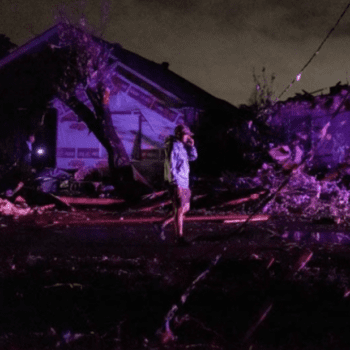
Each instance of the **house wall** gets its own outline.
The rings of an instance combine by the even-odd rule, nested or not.
[[[128,155],[131,160],[136,153],[132,153],[137,146],[137,137],[139,130],[139,123],[141,119],[141,147],[144,151],[143,154],[145,158],[150,154],[150,158],[154,158],[154,152],[146,152],[149,150],[162,148],[165,138],[172,133],[176,125],[184,120],[184,113],[179,109],[170,109],[165,107],[151,95],[141,88],[125,80],[124,79],[122,84],[120,79],[109,79],[111,92],[110,101],[110,109],[114,126],[118,135],[121,139]],[[77,116],[59,100],[55,99],[52,104],[57,110],[57,115],[56,166],[59,168],[70,169],[79,168],[83,166],[107,166],[107,154],[104,148],[83,122],[79,121]],[[91,108],[93,108],[83,92],[79,92],[78,97]]]

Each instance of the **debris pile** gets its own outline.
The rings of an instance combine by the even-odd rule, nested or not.
[[[300,216],[304,218],[314,219],[318,220],[324,218],[332,219],[337,223],[341,223],[345,222],[349,216],[350,212],[348,204],[349,204],[350,191],[339,182],[333,181],[327,181],[317,180],[315,176],[308,175],[299,168],[291,177],[287,185],[276,195],[275,199],[266,205],[264,209],[264,213],[292,216]],[[276,186],[272,186],[272,191],[276,190]]]
[[[24,216],[35,213],[41,215],[46,211],[55,208],[55,204],[46,204],[48,205],[30,207],[27,203],[23,197],[19,196],[14,200],[14,203],[6,199],[0,199],[0,216],[11,216],[15,217]]]
[[[8,200],[0,198],[0,214],[6,216],[18,216],[27,215],[33,212],[33,210],[29,207],[24,207],[21,204],[17,205],[14,204]]]
[[[346,223],[350,213],[349,201],[350,197],[350,191],[341,177],[334,180],[327,180],[327,176],[322,180],[317,179],[317,177],[309,174],[301,167],[296,168],[292,173],[286,173],[284,169],[273,166],[265,163],[257,172],[255,176],[238,178],[232,174],[226,173],[221,180],[229,185],[232,191],[237,191],[243,189],[254,189],[261,192],[264,190],[270,194],[276,194],[274,198],[265,205],[262,209],[262,213],[274,216],[286,216],[292,218],[299,218],[315,220],[325,219],[330,219],[334,222],[339,223]],[[278,189],[285,180],[289,177],[288,183],[282,188]]]
[[[334,223],[347,223],[349,212],[350,187],[346,182],[347,172],[343,169],[334,176],[327,175],[321,180],[315,175],[310,174],[306,168],[297,164],[294,158],[290,159],[290,152],[286,152],[286,158],[281,150],[286,150],[279,147],[279,152],[275,151],[276,164],[264,163],[261,168],[253,174],[246,175],[227,172],[223,173],[222,177],[213,179],[207,178],[195,179],[193,186],[192,211],[189,219],[202,220],[199,216],[211,216],[213,220],[237,220],[237,218],[228,218],[227,215],[244,214],[239,220],[252,213],[268,216],[277,216],[288,217],[292,219],[306,219],[310,220],[329,219]],[[106,177],[100,169],[84,168],[74,174],[56,169],[50,169],[38,176],[34,188],[22,183],[13,190],[4,192],[2,196],[0,214],[5,215],[27,215],[37,211],[36,206],[43,208],[53,203],[58,209],[62,208],[72,210],[71,206],[112,205],[124,216],[122,212],[129,211],[133,216],[138,215],[142,217],[161,210],[171,210],[171,202],[166,190],[155,192],[143,196],[136,202],[129,202],[117,197],[114,187],[105,181]],[[24,198],[25,208],[23,204],[15,203],[15,198],[20,195]],[[295,166],[285,168],[287,163]],[[287,183],[280,189],[282,182]]]

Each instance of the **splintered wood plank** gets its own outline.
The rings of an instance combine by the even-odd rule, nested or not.
[[[136,210],[142,212],[148,212],[158,208],[160,208],[171,205],[172,204],[172,200],[168,199],[170,200],[165,200],[152,204],[138,207]],[[206,194],[204,195],[198,195],[192,199],[195,201],[208,195],[206,195]],[[164,194],[166,192],[164,191],[161,192],[158,193]]]
[[[136,217],[130,218],[118,217],[120,218],[109,219],[111,218],[101,219],[92,219],[88,220],[84,219],[80,220],[66,220],[63,222],[57,222],[56,225],[64,224],[65,225],[118,225],[139,224],[161,222],[166,218],[164,217]],[[199,216],[188,216],[183,219],[187,222],[210,221],[215,221],[235,223],[244,222],[249,218],[249,215],[230,214],[232,215],[221,215]],[[250,221],[267,221],[270,217],[267,215],[256,215],[251,218]]]
[[[57,196],[61,201],[65,203],[70,205],[74,204],[79,205],[107,205],[118,204],[125,203],[123,199],[103,198],[98,198],[78,197],[73,197]]]
[[[151,211],[155,209],[170,205],[173,202],[170,200],[166,200],[168,201],[164,201],[145,207],[141,207],[136,210],[142,212],[148,211]]]
[[[259,199],[260,196],[266,194],[266,191],[259,191],[261,192],[251,194],[251,195],[244,197],[231,200],[218,205],[215,207],[221,207],[237,205],[243,203]]]

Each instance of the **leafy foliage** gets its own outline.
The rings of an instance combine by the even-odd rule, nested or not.
[[[102,42],[98,42],[88,33],[81,29],[66,23],[61,23],[59,27],[59,46],[52,46],[53,50],[58,54],[61,64],[60,80],[57,87],[60,97],[64,100],[69,98],[71,94],[75,94],[77,86],[81,84],[85,88],[97,81],[101,85],[103,82],[103,76],[106,71],[108,63],[108,57],[110,52]]]
[[[114,128],[109,126],[113,125],[109,108],[109,89],[106,84],[106,79],[110,73],[111,69],[109,60],[110,56],[110,50],[108,44],[92,35],[86,29],[85,21],[80,21],[77,26],[71,24],[68,20],[64,20],[59,25],[59,42],[57,46],[52,45],[52,49],[59,63],[59,70],[56,82],[56,87],[59,98],[76,113],[79,118],[87,125],[89,129],[106,149],[108,155],[111,172],[114,173],[115,167],[128,164],[128,158],[123,145]],[[84,102],[78,97],[78,90],[84,94],[89,100]]]

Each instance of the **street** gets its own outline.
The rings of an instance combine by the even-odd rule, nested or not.
[[[345,228],[309,223],[289,223],[273,220],[261,223],[251,223],[240,233],[241,224],[225,224],[214,222],[190,222],[185,225],[186,238],[192,242],[188,247],[180,247],[175,242],[171,227],[166,230],[166,240],[162,241],[153,230],[152,224],[122,225],[94,225],[91,221],[100,216],[95,213],[55,213],[50,216],[1,221],[1,281],[2,311],[0,319],[0,348],[33,349],[67,348],[72,349],[134,349],[142,347],[156,349],[166,346],[182,349],[188,347],[222,349],[235,348],[272,349],[308,349],[316,344],[320,349],[340,348],[350,343],[346,326],[350,323],[350,286],[349,282],[350,268],[349,242]],[[178,310],[169,322],[170,329],[166,330],[165,317],[173,305],[178,305]],[[69,225],[69,219],[86,214],[86,225]],[[220,259],[215,266],[210,265],[219,255]]]

